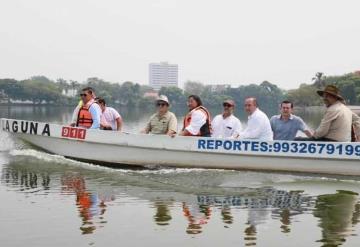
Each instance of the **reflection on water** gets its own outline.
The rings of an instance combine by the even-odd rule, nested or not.
[[[10,186],[18,189],[21,191],[36,191],[36,189],[43,190],[49,190],[50,186],[50,178],[49,174],[45,172],[37,173],[33,171],[29,171],[26,167],[22,167],[19,169],[13,169],[10,167],[4,167],[1,175],[1,181]]]
[[[171,203],[160,201],[162,200],[159,200],[154,202],[154,207],[156,208],[156,212],[154,217],[155,223],[162,226],[169,225],[170,221],[172,218],[171,213],[169,207],[171,204]]]
[[[320,218],[320,224],[319,224],[322,229],[322,239],[318,241],[324,243],[323,246],[337,246],[341,244],[346,241],[346,237],[351,234],[351,231],[354,226],[353,221],[358,222],[358,214],[357,210],[359,206],[358,199],[358,194],[350,191],[339,191],[335,194],[321,195],[317,198],[314,214],[314,216]]]
[[[77,208],[81,234],[95,234],[96,230],[105,227],[109,222],[114,220],[112,211],[120,198],[134,198],[151,203],[150,207],[154,209],[152,216],[153,224],[163,228],[167,228],[173,225],[186,235],[212,234],[214,226],[213,222],[221,222],[224,229],[243,229],[243,239],[245,246],[258,245],[260,240],[265,236],[273,238],[295,234],[301,239],[302,233],[292,231],[292,226],[300,224],[303,228],[307,228],[307,222],[302,222],[300,217],[311,214],[318,220],[318,226],[321,230],[321,236],[315,236],[314,243],[320,242],[325,246],[338,246],[344,243],[349,236],[358,236],[354,233],[360,219],[360,206],[358,194],[354,192],[341,190],[334,193],[315,196],[309,196],[302,191],[277,189],[271,186],[252,188],[241,187],[237,188],[216,188],[200,187],[194,191],[189,191],[187,185],[188,181],[179,184],[180,177],[185,175],[174,171],[172,175],[164,175],[154,174],[141,171],[111,172],[111,169],[101,170],[93,170],[72,165],[67,165],[54,163],[38,162],[25,157],[16,157],[14,161],[2,166],[1,175],[1,185],[12,189],[13,193],[32,193],[34,197],[47,193],[57,193],[62,197],[74,197],[73,203]],[[262,224],[279,229],[272,232],[277,235],[269,235],[261,228]],[[205,170],[200,175],[212,177],[212,171]],[[169,180],[172,176],[177,183],[175,187]],[[128,224],[131,222],[124,222],[120,220],[118,224]],[[143,207],[147,207],[147,203],[143,203]],[[181,210],[181,214],[177,214],[177,210]],[[180,225],[185,219],[185,225]],[[188,173],[188,177],[195,174]]]
[[[105,195],[101,195],[94,193],[92,193],[86,190],[86,183],[84,177],[78,174],[63,174],[61,178],[62,191],[67,193],[71,192],[75,193],[76,197],[76,204],[79,211],[79,215],[82,220],[82,225],[80,228],[83,234],[87,234],[92,233],[96,228],[93,217],[97,217],[100,221],[99,222],[101,228],[101,224],[105,224],[106,222],[104,219],[104,214],[106,210],[106,202],[115,200],[115,196],[112,195],[109,197]]]

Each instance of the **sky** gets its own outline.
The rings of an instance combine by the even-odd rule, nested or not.
[[[133,81],[142,84],[148,84],[148,63],[166,61],[179,65],[179,81],[181,85],[188,80],[197,81],[207,84],[230,84],[234,86],[258,83],[267,80],[285,89],[297,88],[301,83],[309,83],[316,72],[322,72],[326,75],[339,75],[360,70],[360,0],[217,0],[74,0],[0,0],[0,78],[26,79],[34,75],[44,75],[51,79],[63,78],[69,80],[85,81],[88,77],[98,77],[111,82]]]

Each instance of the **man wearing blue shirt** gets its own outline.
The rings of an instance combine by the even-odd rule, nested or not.
[[[271,127],[274,135],[274,140],[295,140],[296,135],[299,130],[306,134],[306,136],[310,137],[313,135],[303,120],[299,117],[292,114],[293,108],[293,103],[285,100],[281,104],[280,113],[282,114],[273,116],[270,120]]]

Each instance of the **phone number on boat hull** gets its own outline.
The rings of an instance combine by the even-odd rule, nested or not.
[[[273,142],[251,141],[229,140],[199,139],[197,147],[200,150],[225,150],[251,152],[274,153],[286,153],[309,154],[320,154],[335,155],[360,156],[360,145],[342,144],[325,143],[309,142]]]

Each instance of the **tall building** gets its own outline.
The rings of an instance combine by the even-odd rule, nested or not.
[[[149,66],[149,85],[156,90],[158,90],[162,87],[164,87],[173,86],[178,87],[178,65],[176,64],[170,64],[166,62],[163,62],[159,63],[150,63]]]

